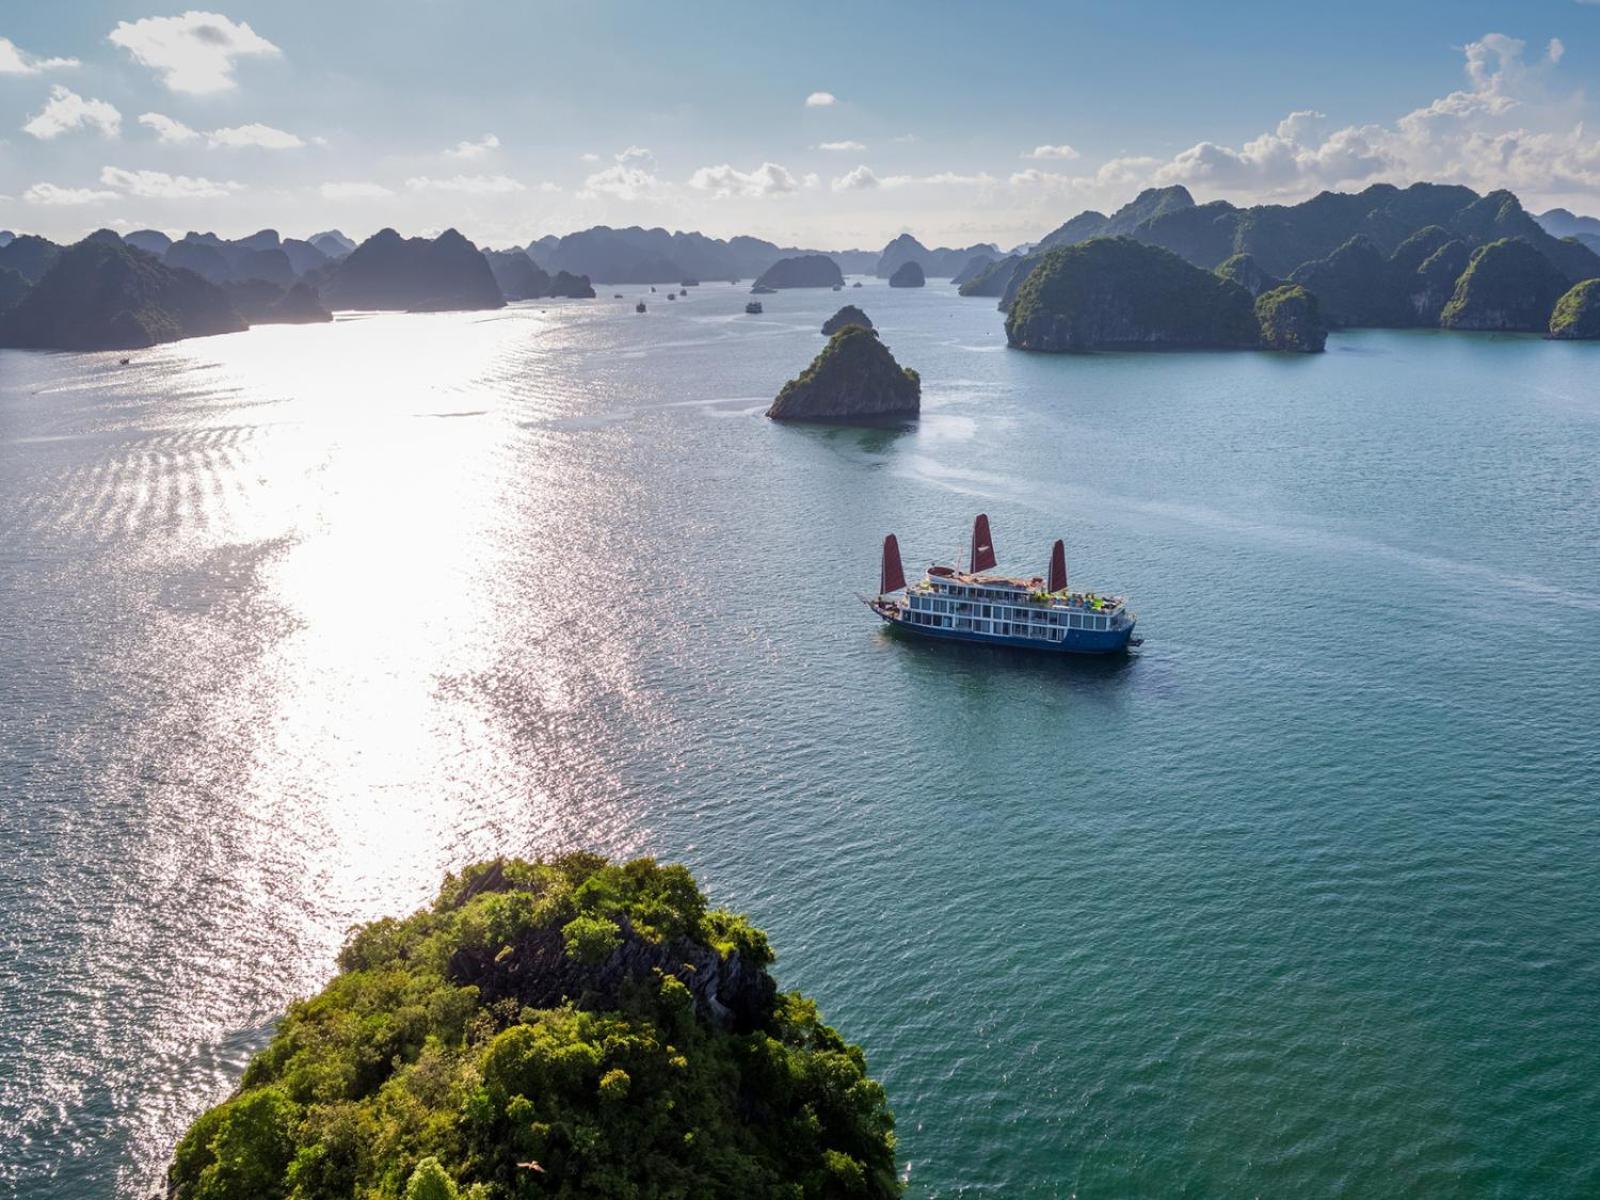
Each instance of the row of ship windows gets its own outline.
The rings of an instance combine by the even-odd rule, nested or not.
[[[1041,612],[1001,605],[983,606],[981,614],[973,614],[974,605],[940,600],[913,598],[913,612],[929,612],[938,614],[953,613],[987,618],[992,615],[1003,620],[1013,620],[1018,624],[1030,623],[1037,626],[1095,630],[1107,630],[1110,626],[1110,617],[1085,613]],[[922,621],[916,623],[929,624],[933,622]]]
[[[939,628],[950,628],[1000,636],[1028,637],[1058,642],[1064,638],[1066,629],[1060,626],[1051,627],[1035,624],[966,618],[916,611],[908,613],[908,619],[912,624]],[[1097,626],[1091,625],[1086,628],[1108,628],[1104,623],[1108,618],[1093,618],[1103,623]],[[1083,628],[1074,624],[1073,628]]]

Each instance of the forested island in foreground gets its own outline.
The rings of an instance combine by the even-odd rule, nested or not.
[[[767,969],[775,959],[765,936],[739,915],[710,908],[686,868],[638,860],[621,865],[581,852],[538,863],[498,859],[448,877],[434,905],[408,918],[379,920],[358,930],[340,955],[340,972],[319,995],[292,1006],[270,1043],[250,1064],[235,1095],[196,1119],[176,1151],[168,1179],[169,1200],[346,1200],[355,1195],[423,1200],[675,1196],[733,1200],[882,1200],[900,1195],[892,1120],[882,1087],[867,1076],[863,1054],[823,1023],[813,1002],[777,989]]]
[[[1226,347],[1315,352],[1329,329],[1427,327],[1541,334],[1561,340],[1596,338],[1600,243],[1585,219],[1559,209],[1535,218],[1506,190],[1481,196],[1465,187],[1420,183],[1404,188],[1379,184],[1351,194],[1326,192],[1296,205],[1197,204],[1183,186],[1149,189],[1114,213],[1081,212],[1035,243],[1003,254],[993,244],[931,249],[904,233],[878,251],[801,251],[756,238],[603,226],[506,249],[478,248],[452,228],[429,240],[384,229],[359,244],[334,229],[296,240],[267,229],[234,241],[192,231],[176,241],[160,231],[97,231],[70,249],[35,236],[0,233],[0,346],[60,349],[126,349],[269,322],[326,321],[337,308],[419,311],[493,309],[510,301],[594,298],[594,285],[756,277],[758,293],[794,287],[843,287],[843,273],[870,273],[898,288],[949,278],[962,295],[997,298],[1011,346],[1052,351]],[[1129,245],[1064,256],[1059,250],[1119,239]],[[1023,312],[1013,310],[1031,280]]]

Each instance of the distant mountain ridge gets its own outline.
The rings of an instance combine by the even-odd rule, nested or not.
[[[596,226],[560,237],[546,236],[528,243],[526,252],[547,271],[565,270],[605,284],[675,284],[685,280],[742,280],[757,277],[782,259],[821,253],[832,259],[844,274],[870,272],[879,257],[870,251],[827,252],[780,246],[756,237],[736,236],[726,241],[697,232],[669,232],[661,228]]]
[[[1108,218],[1092,211],[1080,214],[1040,240],[1040,249],[1107,236],[1126,236],[1173,251],[1198,266],[1213,269],[1235,254],[1248,253],[1267,274],[1285,279],[1302,264],[1324,258],[1355,237],[1365,237],[1384,254],[1392,254],[1405,239],[1424,227],[1436,225],[1475,246],[1506,237],[1521,237],[1551,261],[1573,282],[1600,274],[1600,257],[1586,246],[1557,237],[1523,209],[1515,194],[1501,189],[1481,196],[1465,186],[1417,183],[1404,188],[1378,183],[1355,193],[1324,192],[1299,204],[1237,207],[1223,200],[1197,205],[1183,186],[1147,189]]]
[[[999,248],[990,242],[957,249],[942,247],[930,250],[908,232],[898,236],[886,246],[875,264],[874,273],[878,278],[890,278],[908,262],[915,262],[925,277],[950,278],[962,273],[975,256],[983,255],[993,259],[999,256]]]

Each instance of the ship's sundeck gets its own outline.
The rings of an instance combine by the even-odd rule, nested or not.
[[[1057,592],[1045,592],[1045,579],[1038,577],[1027,578],[965,572],[943,566],[929,567],[926,578],[911,585],[910,591],[933,592],[963,599],[1008,603],[1029,602],[1054,608],[1092,611],[1103,614],[1115,614],[1124,607],[1124,597],[1063,589]]]

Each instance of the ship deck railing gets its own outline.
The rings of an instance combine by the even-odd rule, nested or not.
[[[1064,611],[1088,612],[1103,615],[1115,615],[1125,608],[1125,597],[1105,596],[1090,592],[1046,592],[1041,588],[1031,590],[1026,582],[1009,583],[981,583],[958,579],[938,579],[937,584],[928,577],[910,586],[911,590],[945,597],[960,605],[1005,603]],[[990,589],[1003,594],[960,596],[950,594],[950,587]]]

